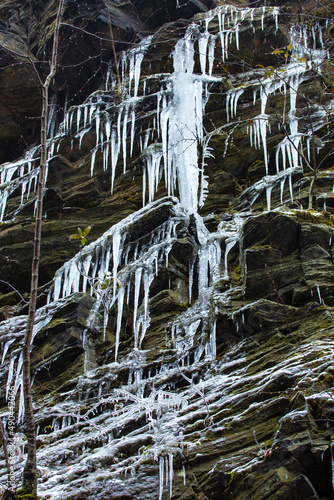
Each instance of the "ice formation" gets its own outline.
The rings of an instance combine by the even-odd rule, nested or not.
[[[228,303],[230,290],[218,291],[218,281],[228,283],[230,278],[228,263],[230,253],[235,247],[242,254],[240,239],[243,223],[243,215],[220,223],[215,234],[208,231],[197,209],[204,204],[209,185],[205,173],[205,161],[210,155],[209,141],[202,126],[205,108],[210,95],[210,85],[220,79],[214,75],[214,61],[219,49],[223,62],[229,57],[229,47],[234,43],[238,51],[242,22],[255,28],[255,17],[259,18],[262,30],[266,18],[274,19],[277,32],[279,8],[261,9],[221,6],[207,14],[206,18],[190,25],[172,52],[173,72],[165,76],[155,96],[156,104],[151,125],[144,129],[138,128],[136,110],[146,93],[145,80],[141,75],[141,65],[152,41],[152,37],[145,38],[139,45],[123,54],[120,67],[122,78],[122,102],[118,105],[109,92],[96,92],[84,103],[68,110],[58,131],[49,141],[49,160],[68,132],[72,131],[80,149],[86,134],[95,130],[95,143],[91,157],[91,176],[96,172],[98,154],[102,154],[102,168],[111,172],[110,186],[113,193],[120,157],[124,173],[135,148],[140,149],[143,172],[142,190],[143,208],[112,227],[98,239],[84,248],[57,271],[48,299],[49,303],[38,312],[34,335],[49,322],[55,311],[75,292],[91,293],[96,299],[82,341],[86,355],[85,372],[80,381],[85,398],[94,392],[95,367],[89,358],[88,334],[95,325],[99,310],[103,312],[103,328],[106,332],[109,311],[113,307],[117,308],[116,323],[115,362],[106,367],[106,386],[100,384],[98,398],[110,389],[110,381],[120,367],[129,367],[128,384],[133,392],[125,391],[99,401],[100,406],[122,401],[131,402],[125,409],[115,406],[112,412],[102,410],[103,432],[94,413],[84,416],[96,427],[94,437],[99,446],[93,460],[85,454],[86,441],[81,430],[70,437],[67,448],[77,457],[83,455],[82,468],[95,459],[102,463],[108,456],[117,456],[121,438],[113,438],[113,432],[126,425],[131,418],[146,415],[148,426],[146,434],[126,436],[132,442],[154,434],[153,452],[142,452],[157,462],[159,471],[159,500],[167,487],[172,497],[173,455],[182,451],[182,417],[177,413],[192,392],[200,396],[193,410],[194,414],[201,414],[205,393],[204,386],[190,381],[190,387],[183,391],[184,397],[176,401],[167,391],[154,391],[144,398],[143,361],[145,355],[142,346],[150,324],[150,287],[162,268],[168,266],[169,254],[178,237],[179,226],[188,227],[191,214],[195,221],[198,251],[189,262],[188,279],[188,308],[167,324],[166,347],[174,349],[178,360],[174,366],[161,366],[155,375],[158,381],[169,373],[203,362],[214,362],[216,355],[216,308]],[[293,26],[291,33],[292,47],[289,62],[270,75],[226,92],[226,131],[238,121],[240,100],[246,88],[253,88],[254,102],[261,110],[247,126],[252,147],[263,150],[266,175],[242,193],[250,199],[249,210],[261,193],[265,192],[268,212],[272,209],[272,190],[279,185],[281,205],[286,181],[289,186],[289,197],[293,198],[291,177],[303,169],[299,152],[302,141],[306,139],[309,151],[309,132],[299,133],[297,116],[298,88],[306,77],[308,60],[317,68],[326,54],[323,48],[321,26],[314,25],[310,34]],[[5,219],[7,199],[21,185],[21,204],[28,200],[38,174],[38,148],[27,151],[24,159],[1,166],[0,223]],[[19,348],[11,349],[12,344],[22,339],[26,317],[18,317],[0,324],[2,343],[2,364],[7,366],[7,396],[11,385],[21,393],[18,420],[23,417],[22,378],[22,356]],[[288,102],[286,112],[287,134],[277,146],[273,171],[268,152],[267,143],[271,117],[266,113],[269,97],[280,91]],[[80,423],[84,420],[77,409],[69,410],[65,403],[54,407],[53,434]],[[125,304],[133,310],[133,351],[123,360],[120,351],[120,336],[124,323],[123,312]],[[166,220],[150,234],[136,236],[136,223],[163,206],[169,211]],[[140,466],[141,458],[139,453],[135,460],[125,458],[113,464],[111,470],[105,470],[105,478],[115,481],[121,470],[130,471]],[[60,498],[61,488],[55,479],[48,476],[40,491],[52,491],[56,498]],[[55,462],[64,454],[63,446],[53,443],[51,455]],[[177,198],[154,199],[161,182],[164,182],[168,196]],[[222,381],[217,376],[214,382],[232,386],[237,381],[227,375]],[[47,452],[41,448],[39,452],[41,463],[48,464]],[[68,480],[73,479],[80,465],[76,464],[71,471],[66,472]],[[210,33],[212,21],[218,19],[219,33]],[[106,90],[114,86],[108,72]],[[316,287],[317,298],[321,304],[320,286]],[[195,64],[198,59],[200,72],[195,73]],[[243,380],[241,371],[234,378]],[[79,404],[81,396],[72,395]],[[197,295],[194,300],[195,274]],[[263,375],[270,377],[270,368]],[[146,374],[146,381],[154,377]],[[214,394],[214,388],[207,387]]]
[[[65,134],[74,129],[79,148],[86,133],[95,128],[96,142],[91,159],[91,175],[94,175],[97,153],[101,150],[103,169],[111,171],[111,192],[113,192],[117,172],[116,167],[121,154],[123,161],[123,173],[127,168],[127,158],[133,154],[134,144],[138,138],[142,153],[143,173],[143,205],[153,201],[160,182],[164,180],[168,195],[178,195],[179,199],[190,212],[196,212],[198,207],[203,205],[207,191],[207,183],[204,172],[207,151],[203,128],[203,116],[209,95],[209,85],[218,79],[213,74],[213,65],[217,52],[218,39],[223,60],[228,56],[228,48],[233,40],[238,51],[240,26],[244,23],[253,25],[255,18],[260,16],[262,30],[265,18],[273,18],[278,29],[279,8],[242,8],[226,5],[218,7],[206,15],[205,19],[189,26],[184,37],[177,42],[172,55],[174,71],[165,81],[156,96],[157,106],[156,123],[146,130],[144,141],[136,126],[136,109],[140,101],[145,98],[144,86],[140,92],[141,63],[152,42],[152,35],[130,50],[124,52],[121,61],[121,82],[122,102],[116,106],[111,95],[98,92],[91,95],[84,104],[68,109],[58,131],[49,142],[49,158],[51,158]],[[303,28],[292,26],[291,31],[291,48],[290,61],[267,77],[261,82],[257,81],[228,91],[226,95],[226,109],[227,123],[238,119],[238,103],[246,87],[254,86],[254,104],[260,100],[260,114],[254,117],[249,127],[250,141],[255,148],[262,148],[267,175],[268,171],[267,133],[270,128],[270,117],[265,113],[268,97],[279,91],[289,95],[290,109],[286,111],[289,132],[277,147],[276,156],[276,169],[300,166],[299,148],[304,135],[298,132],[298,120],[296,116],[296,104],[298,89],[310,64],[316,71],[326,54],[323,46],[321,25],[316,24],[309,33]],[[25,160],[1,166],[1,178],[0,221],[4,220],[7,199],[17,186],[12,181],[22,186],[21,204],[25,195],[28,200],[32,181],[36,182],[38,170],[31,168],[37,161],[36,148],[27,153]],[[201,74],[194,73],[196,49],[199,54]],[[219,29],[217,34],[210,32],[210,23],[218,19]],[[107,86],[111,80],[109,70],[107,76]],[[113,79],[111,85],[116,85]]]

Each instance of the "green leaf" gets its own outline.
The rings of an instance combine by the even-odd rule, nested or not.
[[[78,233],[80,236],[81,238],[83,235],[81,228],[78,228]]]
[[[87,241],[87,239],[83,237],[81,239],[81,243],[82,247],[84,247]]]
[[[91,229],[91,226],[87,227],[83,232],[83,236],[84,236],[88,235]]]
[[[70,240],[82,239],[80,238],[82,237],[78,234],[73,234],[70,236]]]

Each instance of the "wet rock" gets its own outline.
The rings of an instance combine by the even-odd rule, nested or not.
[[[332,192],[331,151],[332,142],[330,66],[323,62],[323,75],[307,70],[298,90],[296,114],[290,112],[291,94],[281,88],[267,96],[266,115],[274,117],[267,129],[268,173],[261,139],[254,148],[254,122],[263,105],[267,66],[275,72],[289,64],[290,22],[304,15],[294,3],[284,3],[285,13],[276,23],[272,8],[261,7],[243,22],[241,11],[233,10],[239,21],[229,39],[228,56],[221,53],[218,17],[206,22],[205,11],[214,5],[207,1],[108,2],[118,53],[148,32],[154,35],[143,59],[137,97],[127,97],[129,78],[121,94],[102,80],[113,57],[104,2],[68,2],[62,27],[68,44],[61,52],[60,67],[52,92],[57,92],[58,121],[62,121],[64,103],[81,105],[93,90],[92,104],[86,108],[89,125],[84,134],[84,110],[77,124],[77,107],[68,131],[56,142],[43,201],[47,218],[43,218],[38,327],[32,350],[33,388],[37,422],[41,496],[108,499],[126,498],[223,499],[324,499],[332,496],[333,370],[332,342],[334,293]],[[203,91],[203,137],[198,142],[198,175],[204,179],[200,213],[190,213],[172,194],[179,195],[180,150],[175,157],[176,172],[167,189],[165,178],[172,175],[163,148],[157,108],[171,124],[178,101],[173,94],[175,47],[188,30],[187,51],[194,36],[194,68]],[[40,96],[24,65],[10,66],[14,59],[2,53],[0,159],[18,158],[26,145],[38,140],[40,106]],[[10,195],[0,233],[1,278],[24,292],[29,290],[33,231],[34,192],[22,198],[18,187]],[[30,46],[33,56],[49,59],[56,3],[33,4],[31,17],[25,2],[18,16],[11,0],[0,7],[1,32],[9,46],[25,53],[28,21],[34,29]],[[26,318],[20,299],[1,283],[0,310],[0,392],[1,418],[7,419],[6,386],[12,381],[20,391],[17,375]],[[86,248],[129,215],[128,224],[120,234],[118,261],[111,234],[98,244],[86,294],[78,293],[86,277],[76,264],[62,276],[63,283],[79,271],[77,283],[59,292],[67,297],[45,306],[47,291],[55,287],[54,274],[59,268],[82,250],[79,241],[69,241],[69,236],[91,225]],[[299,158],[297,170],[286,176],[291,159],[287,153],[285,168],[278,146],[295,115],[305,157]],[[147,202],[151,154],[161,152],[157,186],[153,188],[156,204],[138,216],[138,212]],[[308,209],[313,175],[305,161],[308,137],[318,140],[318,170],[313,189],[313,210]],[[212,82],[202,70],[199,41],[204,44],[209,29],[208,48],[215,41]],[[106,296],[102,292],[108,270],[119,278],[121,286],[106,285]],[[114,183],[111,190],[110,157],[119,151]],[[307,98],[312,99],[312,117],[317,136],[310,135]],[[317,123],[322,110],[327,110],[328,123]],[[5,465],[0,472],[0,484],[5,484]],[[170,492],[171,459],[175,471]],[[91,176],[93,148],[96,154],[94,172]],[[242,92],[233,108],[236,88]],[[130,153],[132,127],[136,140]],[[18,430],[26,430],[21,415]],[[135,329],[142,344],[135,346]],[[190,169],[194,160],[188,156],[186,166]],[[231,98],[227,122],[227,96]],[[187,143],[195,143],[197,130]],[[286,53],[273,54],[280,46]],[[314,42],[320,48],[319,31]],[[108,146],[108,165],[103,163]],[[109,125],[113,134],[106,140]],[[132,110],[137,121],[132,126]]]
[[[279,303],[264,299],[259,299],[259,300],[244,307],[233,314],[234,320],[236,322],[238,334],[241,338],[245,338],[256,333],[268,331],[272,331],[278,327],[289,329],[290,319],[294,312],[294,308]]]
[[[270,212],[266,214],[262,214],[256,217],[253,217],[247,220],[244,227],[244,248],[246,249],[254,245],[270,245],[272,248],[280,250],[284,254],[288,254],[293,252],[297,249],[298,235],[298,223],[291,218],[277,213]]]
[[[35,372],[35,377],[41,388],[52,381],[59,380],[65,381],[67,376],[64,371],[68,371],[73,373],[73,369],[78,370],[82,369],[82,355],[84,352],[84,347],[82,342],[84,331],[87,327],[87,320],[94,302],[92,297],[82,294],[76,294],[62,308],[55,313],[47,325],[40,330],[34,340],[34,348],[32,352],[32,366]]]

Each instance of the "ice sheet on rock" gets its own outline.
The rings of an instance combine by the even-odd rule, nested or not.
[[[96,470],[99,478],[109,478],[115,493],[119,491],[124,494],[130,482],[139,480],[143,460],[146,472],[149,463],[154,464],[157,480],[155,494],[159,491],[159,461],[163,462],[163,492],[166,496],[172,482],[171,473],[173,466],[170,454],[177,454],[188,448],[194,452],[197,443],[192,440],[192,424],[225,410],[229,410],[214,428],[218,431],[226,429],[233,423],[243,422],[247,418],[247,411],[253,412],[266,407],[266,399],[246,407],[241,404],[246,399],[263,394],[269,397],[276,379],[283,375],[303,380],[311,371],[305,362],[305,354],[312,353],[312,370],[323,374],[325,357],[329,367],[332,360],[334,349],[329,339],[326,346],[322,341],[312,348],[309,344],[293,347],[274,364],[265,364],[266,368],[256,369],[256,361],[250,362],[244,351],[246,344],[241,343],[234,347],[215,366],[214,372],[207,369],[212,366],[211,361],[203,367],[204,378],[193,380],[191,373],[198,374],[198,365],[194,364],[184,372],[191,382],[175,393],[167,390],[155,391],[147,396],[132,394],[129,387],[115,393],[108,389],[104,398],[95,398],[99,388],[110,378],[115,381],[118,375],[127,365],[144,367],[145,357],[124,360],[124,365],[113,363],[108,366],[100,367],[81,378],[81,387],[85,394],[85,404],[88,408],[85,415],[79,415],[83,404],[78,403],[78,387],[76,380],[71,381],[75,388],[61,401],[48,409],[48,418],[57,416],[59,424],[48,434],[40,434],[38,438],[48,446],[38,448],[38,462],[43,478],[39,487],[41,494],[59,498],[70,498],[74,500],[80,490],[82,481],[92,484],[90,491],[97,492],[101,481],[97,481]],[[163,380],[173,381],[180,370],[168,369],[152,378],[160,388]],[[243,470],[249,468],[249,454],[241,453],[228,467]],[[299,410],[285,415],[294,420],[306,419],[305,412]],[[46,407],[35,411],[42,429],[46,416]],[[208,431],[206,426],[202,432],[199,424],[196,430],[199,440]],[[130,457],[121,456],[122,450],[130,448],[134,451]],[[134,476],[124,477],[124,472],[132,469]],[[88,394],[86,387],[90,388],[91,398]],[[237,408],[231,415],[231,407]]]

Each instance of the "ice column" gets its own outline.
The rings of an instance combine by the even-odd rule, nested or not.
[[[165,179],[169,195],[173,194],[177,181],[180,200],[192,214],[197,211],[200,179],[198,165],[199,161],[198,146],[203,140],[203,128],[202,124],[203,110],[205,103],[203,97],[203,77],[198,77],[193,73],[194,65],[194,43],[197,37],[195,27],[191,25],[184,38],[178,41],[173,52],[174,64],[174,72],[170,79],[167,90],[172,91],[172,97],[163,96],[160,116],[160,123],[164,163]],[[208,36],[204,34],[200,39],[200,45],[204,52],[201,56],[202,71],[205,72],[204,54],[206,60]]]

